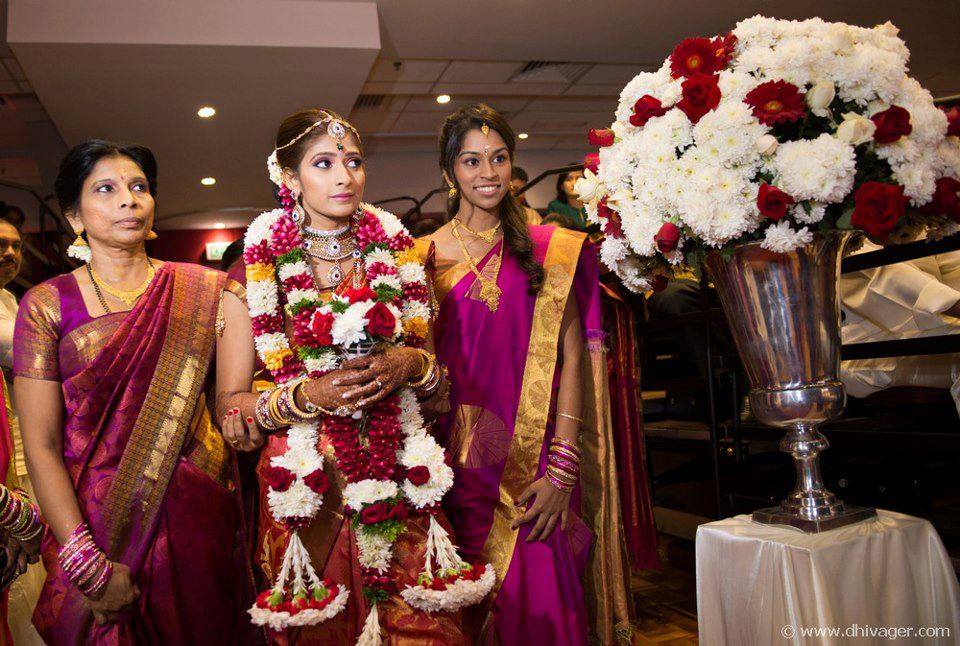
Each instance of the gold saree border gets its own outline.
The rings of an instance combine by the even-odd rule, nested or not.
[[[493,565],[496,573],[496,584],[486,601],[487,615],[498,592],[513,556],[518,530],[510,526],[524,511],[514,503],[536,476],[546,429],[558,356],[557,350],[563,314],[576,271],[585,234],[557,228],[551,236],[543,263],[545,279],[534,306],[531,331],[514,432],[499,487],[500,498],[494,509],[493,523],[481,553],[484,559]]]
[[[217,306],[226,278],[224,274],[199,267],[181,265],[176,268],[170,314],[162,351],[141,410],[111,485],[108,502],[108,530],[110,555],[116,557],[123,552],[135,505],[140,505],[140,522],[145,526],[150,526],[159,510],[191,424],[207,374],[214,345],[214,331]]]

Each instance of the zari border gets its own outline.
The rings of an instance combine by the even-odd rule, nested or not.
[[[207,373],[214,344],[214,328],[217,302],[224,287],[225,275],[198,267],[181,266],[176,268],[170,316],[163,349],[138,418],[120,462],[110,493],[109,539],[110,553],[115,559],[124,551],[130,523],[136,515],[143,528],[150,527],[159,510],[191,424]],[[131,513],[135,504],[141,506],[137,513]]]
[[[533,481],[538,470],[552,396],[552,389],[558,356],[558,345],[562,320],[586,234],[557,228],[551,236],[544,260],[545,281],[535,303],[527,359],[521,389],[515,427],[500,484],[500,498],[494,509],[494,519],[482,552],[483,558],[494,566],[497,578],[493,592],[487,598],[488,610],[502,584],[513,555],[518,532],[510,526],[525,511],[514,502]]]

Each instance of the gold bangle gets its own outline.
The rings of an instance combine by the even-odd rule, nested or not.
[[[303,421],[314,420],[324,413],[322,410],[316,410],[312,412],[301,409],[296,400],[297,389],[305,383],[301,380],[289,389],[288,401],[290,410],[293,415]]]
[[[417,390],[430,381],[433,376],[436,369],[436,356],[424,350],[418,348],[418,352],[426,363],[426,368],[421,375],[420,379],[408,383],[409,386]]]
[[[559,417],[563,417],[577,422],[583,424],[583,419],[575,416],[560,412],[558,412],[555,414]]]
[[[561,446],[565,447],[575,452],[579,455],[582,452],[578,444],[578,443],[563,438],[555,435],[551,440],[551,444],[557,444]]]
[[[321,414],[326,415],[335,415],[336,413],[312,401],[307,394],[305,390],[301,389],[300,392],[302,394],[304,401],[308,404],[307,408],[312,407]],[[296,388],[305,385],[306,381],[301,381],[294,387],[294,391],[292,394],[295,402],[296,394]]]
[[[270,414],[274,422],[279,426],[286,426],[291,424],[294,420],[290,420],[283,416],[279,408],[279,400],[283,387],[277,387],[271,394],[269,402],[269,408]]]

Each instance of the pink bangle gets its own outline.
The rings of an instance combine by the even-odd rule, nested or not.
[[[579,475],[579,464],[554,456],[550,456],[549,463],[562,470],[573,475]]]

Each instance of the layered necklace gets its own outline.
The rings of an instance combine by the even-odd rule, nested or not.
[[[456,217],[452,221],[452,233],[458,242],[462,253],[476,279],[480,286],[479,297],[487,306],[490,311],[494,313],[498,310],[502,291],[497,283],[505,244],[501,244],[498,254],[489,261],[489,273],[492,278],[486,278],[478,267],[478,261],[470,253],[459,230],[460,228],[488,243],[493,242],[494,237],[500,227],[500,223],[491,229],[477,232],[470,229]]]
[[[327,272],[327,278],[330,285],[335,288],[343,281],[345,275],[339,263],[351,257],[354,259],[355,273],[359,275],[361,254],[357,247],[349,223],[337,229],[326,231],[304,226],[301,229],[303,244],[306,254],[312,258],[332,263],[331,267]]]
[[[91,262],[86,264],[87,271],[92,283],[99,302],[104,311],[108,313],[112,312],[105,299],[103,291],[123,302],[127,308],[131,308],[147,289],[154,277],[156,272],[155,267],[150,259],[151,258],[147,258],[148,267],[146,276],[140,285],[130,290],[122,290],[112,287],[93,270]]]

